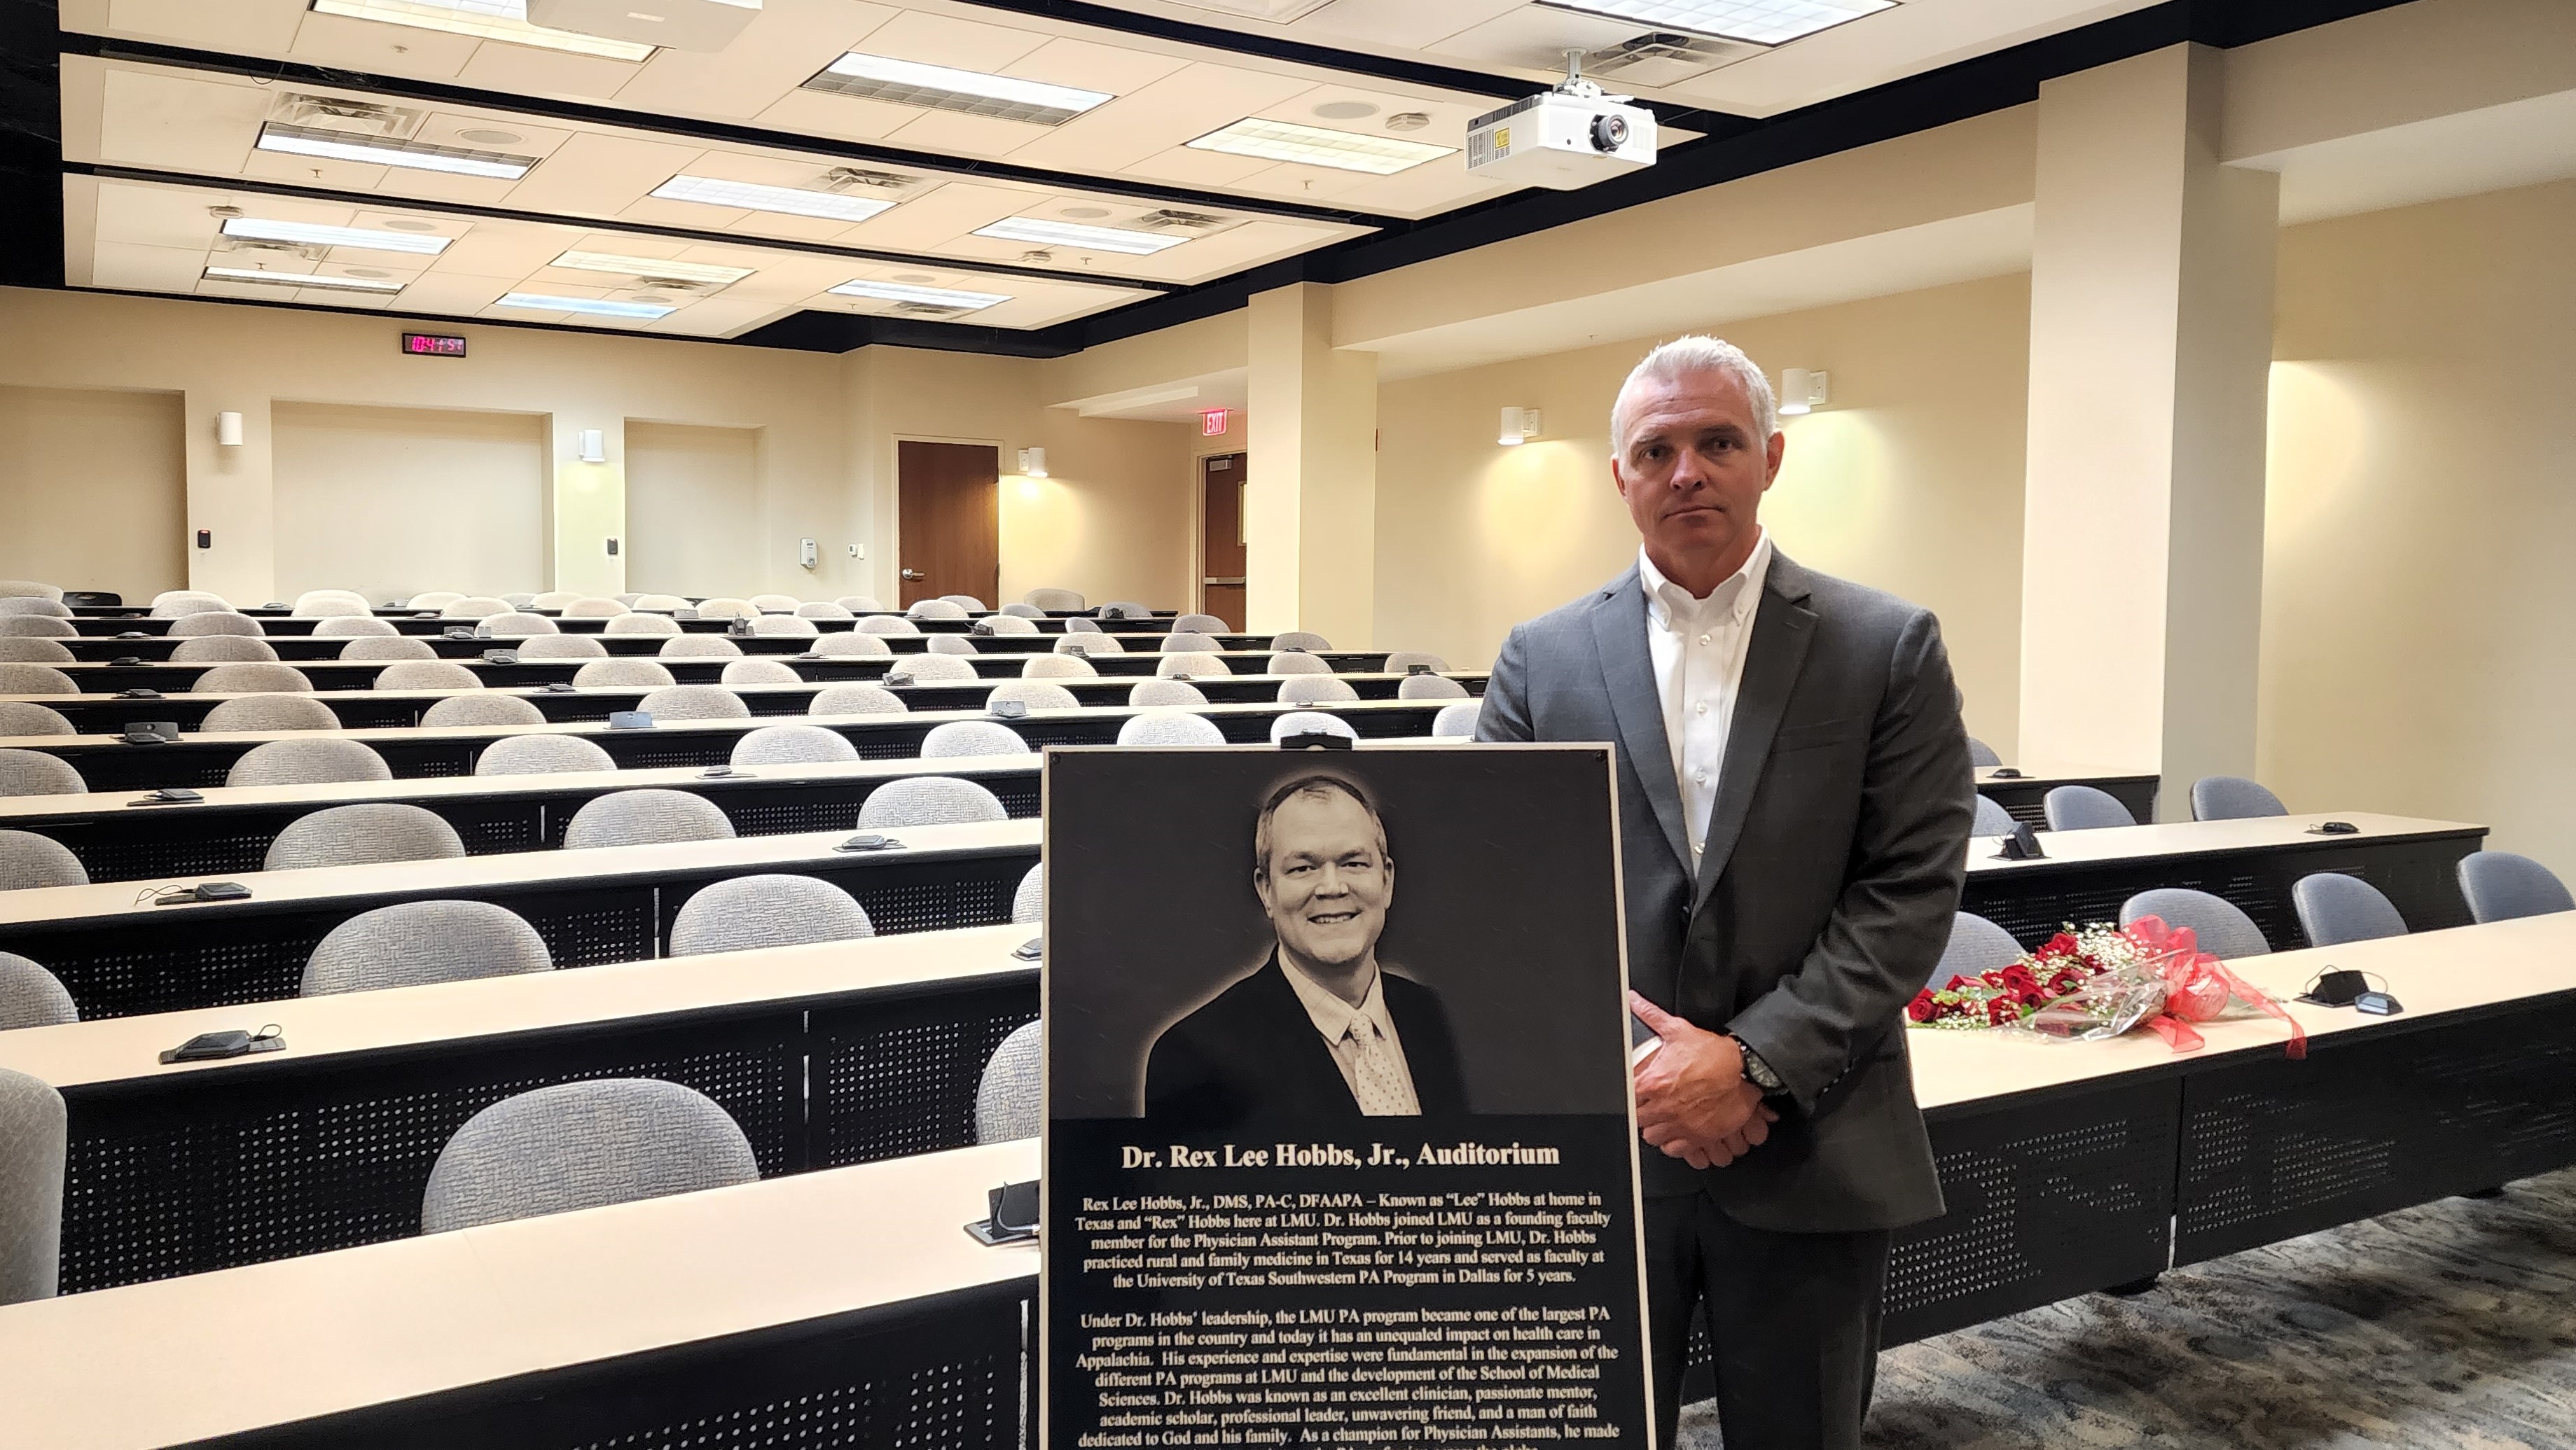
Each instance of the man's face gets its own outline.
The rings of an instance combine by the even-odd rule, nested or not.
[[[1383,928],[1395,871],[1381,844],[1372,816],[1352,797],[1337,791],[1317,795],[1297,795],[1280,805],[1271,819],[1267,881],[1256,879],[1256,889],[1284,948],[1309,962],[1338,967],[1356,963],[1371,952]]]
[[[1741,384],[1729,373],[1708,369],[1667,381],[1649,380],[1632,392],[1624,437],[1613,463],[1614,479],[1651,558],[1669,574],[1701,572],[1718,560],[1737,562],[1753,547],[1758,503],[1776,475],[1782,455],[1782,437],[1757,435],[1755,407]]]

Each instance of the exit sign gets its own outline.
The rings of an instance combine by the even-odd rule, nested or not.
[[[408,355],[448,357],[463,357],[467,355],[467,339],[462,336],[439,335],[406,332],[401,335],[402,352]]]
[[[1201,412],[1203,436],[1210,437],[1222,436],[1228,432],[1230,417],[1228,410],[1220,408]]]

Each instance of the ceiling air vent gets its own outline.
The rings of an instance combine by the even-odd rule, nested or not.
[[[356,99],[288,93],[272,107],[271,119],[291,124],[349,134],[389,138],[407,138],[419,131],[425,112]]]
[[[325,259],[329,250],[328,246],[313,244],[300,244],[274,240],[238,238],[219,234],[214,249],[221,252],[298,257],[307,261],[319,262]]]
[[[969,309],[960,307],[918,302],[900,302],[892,308],[893,315],[930,318],[948,318],[960,315]]]
[[[1166,208],[1140,214],[1134,225],[1140,229],[1157,230],[1161,229],[1184,230],[1203,233],[1222,229],[1230,225],[1229,219],[1213,214]]]
[[[821,179],[823,189],[837,193],[872,191],[900,191],[918,187],[922,178],[907,174],[853,167],[835,167],[825,173]]]
[[[1763,47],[1707,37],[1673,32],[1648,32],[1589,53],[1582,60],[1587,75],[1632,85],[1661,87],[1682,82],[1724,65],[1763,53]]]

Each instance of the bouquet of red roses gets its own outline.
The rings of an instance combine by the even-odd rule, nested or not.
[[[2236,998],[2290,1025],[2289,1057],[2304,1057],[2304,1032],[2281,1008],[2232,973],[2216,956],[2198,950],[2193,932],[2148,915],[2126,926],[2069,927],[2007,966],[1972,977],[1954,974],[1943,986],[1923,990],[1907,1010],[1916,1025],[1964,1029],[2015,1028],[2056,1040],[2089,1041],[2114,1037],[2144,1023],[2180,1052],[2198,1049],[2204,1041],[2191,1024],[2212,1020]]]

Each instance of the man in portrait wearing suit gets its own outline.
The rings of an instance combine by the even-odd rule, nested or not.
[[[1345,1118],[1462,1113],[1464,1096],[1455,1044],[1440,1000],[1429,988],[1383,969],[1375,953],[1394,893],[1395,867],[1378,810],[1357,784],[1319,772],[1287,782],[1270,794],[1257,817],[1253,847],[1253,885],[1277,938],[1264,964],[1164,1030],[1147,1057],[1145,1117],[1180,1131],[1214,1131],[1269,1124],[1300,1129]]]
[[[1704,1303],[1716,1356],[1718,1410],[1727,1450],[1857,1446],[1872,1386],[1891,1231],[1941,1213],[1941,1190],[1909,1075],[1902,1011],[1938,964],[1961,893],[1974,786],[1959,702],[1935,616],[1900,599],[1804,568],[1774,549],[1756,514],[1784,456],[1768,379],[1735,347],[1693,336],[1657,347],[1630,374],[1612,410],[1612,476],[1642,540],[1637,563],[1606,585],[1509,633],[1482,701],[1478,739],[1615,743],[1633,1011],[1659,1037],[1633,1071],[1643,1155],[1650,1342],[1662,1444],[1673,1444],[1690,1310]]]

